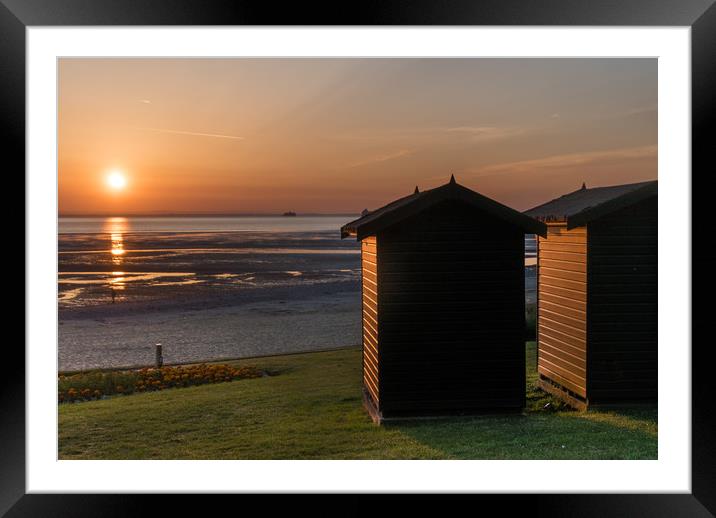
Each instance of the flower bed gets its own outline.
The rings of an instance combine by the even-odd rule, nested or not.
[[[236,380],[260,377],[263,373],[254,367],[234,367],[224,364],[202,364],[198,365],[154,368],[119,371],[98,371],[58,376],[58,402],[63,403],[99,399],[105,396],[121,394],[129,394],[213,383],[227,382]]]

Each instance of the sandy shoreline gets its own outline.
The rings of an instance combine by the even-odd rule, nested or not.
[[[221,297],[184,296],[159,305],[137,303],[122,305],[91,307],[60,311],[58,369],[64,371],[152,364],[154,360],[154,345],[162,342],[165,362],[176,363],[227,358],[236,358],[324,349],[360,344],[360,293],[358,284],[352,281],[300,287],[257,290],[253,293],[243,292],[240,297],[228,295]]]

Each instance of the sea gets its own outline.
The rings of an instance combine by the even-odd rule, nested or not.
[[[354,239],[341,239],[339,228],[356,216],[243,216],[219,217],[59,217],[58,250],[58,303],[60,310],[122,302],[170,299],[178,294],[201,292],[210,297],[215,293],[230,294],[280,287],[286,288],[349,282],[359,289],[360,269],[360,247]],[[534,235],[526,235],[525,242],[526,299],[529,304],[534,299],[536,242]]]

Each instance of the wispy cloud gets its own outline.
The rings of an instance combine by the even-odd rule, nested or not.
[[[146,104],[151,104],[151,101],[147,99],[141,99],[140,102]]]
[[[414,154],[414,150],[406,149],[402,149],[397,151],[368,158],[355,162],[348,164],[345,168],[354,168],[366,165],[388,161],[407,156]]]
[[[658,112],[658,106],[654,104],[655,105],[644,106],[630,109],[623,111],[614,112],[605,114],[599,117],[601,119],[625,119],[633,117],[638,117],[646,115],[656,115]]]
[[[462,125],[458,126],[434,126],[371,130],[371,131],[343,134],[333,134],[323,137],[329,140],[342,141],[355,141],[359,142],[366,141],[374,141],[413,142],[427,140],[432,141],[437,138],[449,138],[454,139],[460,137],[464,139],[475,141],[483,141],[510,137],[536,131],[538,129],[532,129],[516,127],[506,127],[471,125]]]
[[[163,133],[193,136],[216,138],[238,140],[245,140],[245,137],[232,135],[220,134],[208,133],[196,132],[177,130],[158,128],[150,128],[144,127],[138,129],[142,130]]]
[[[489,176],[497,174],[523,173],[530,172],[542,172],[546,170],[556,170],[577,167],[584,167],[595,164],[613,161],[649,158],[657,156],[657,145],[646,146],[589,152],[556,155],[535,159],[494,164],[471,170],[462,171],[471,177]]]
[[[642,107],[629,110],[625,111],[625,116],[630,116],[646,114],[651,113],[655,113],[659,110],[657,105],[652,105],[650,106]]]
[[[455,127],[449,127],[440,129],[445,133],[462,134],[466,136],[471,140],[479,141],[506,138],[522,134],[524,133],[524,129],[520,128],[508,127],[480,126],[457,126]]]

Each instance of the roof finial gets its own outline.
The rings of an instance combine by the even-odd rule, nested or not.
[[[418,186],[416,185],[414,192],[414,194],[419,194],[420,191],[419,190]]]
[[[368,215],[370,212],[366,207],[361,213],[361,217]]]
[[[586,190],[586,184],[584,181],[581,188],[582,190]]]
[[[456,182],[454,175],[455,174],[451,174],[450,182],[448,183],[453,184],[457,183]]]

